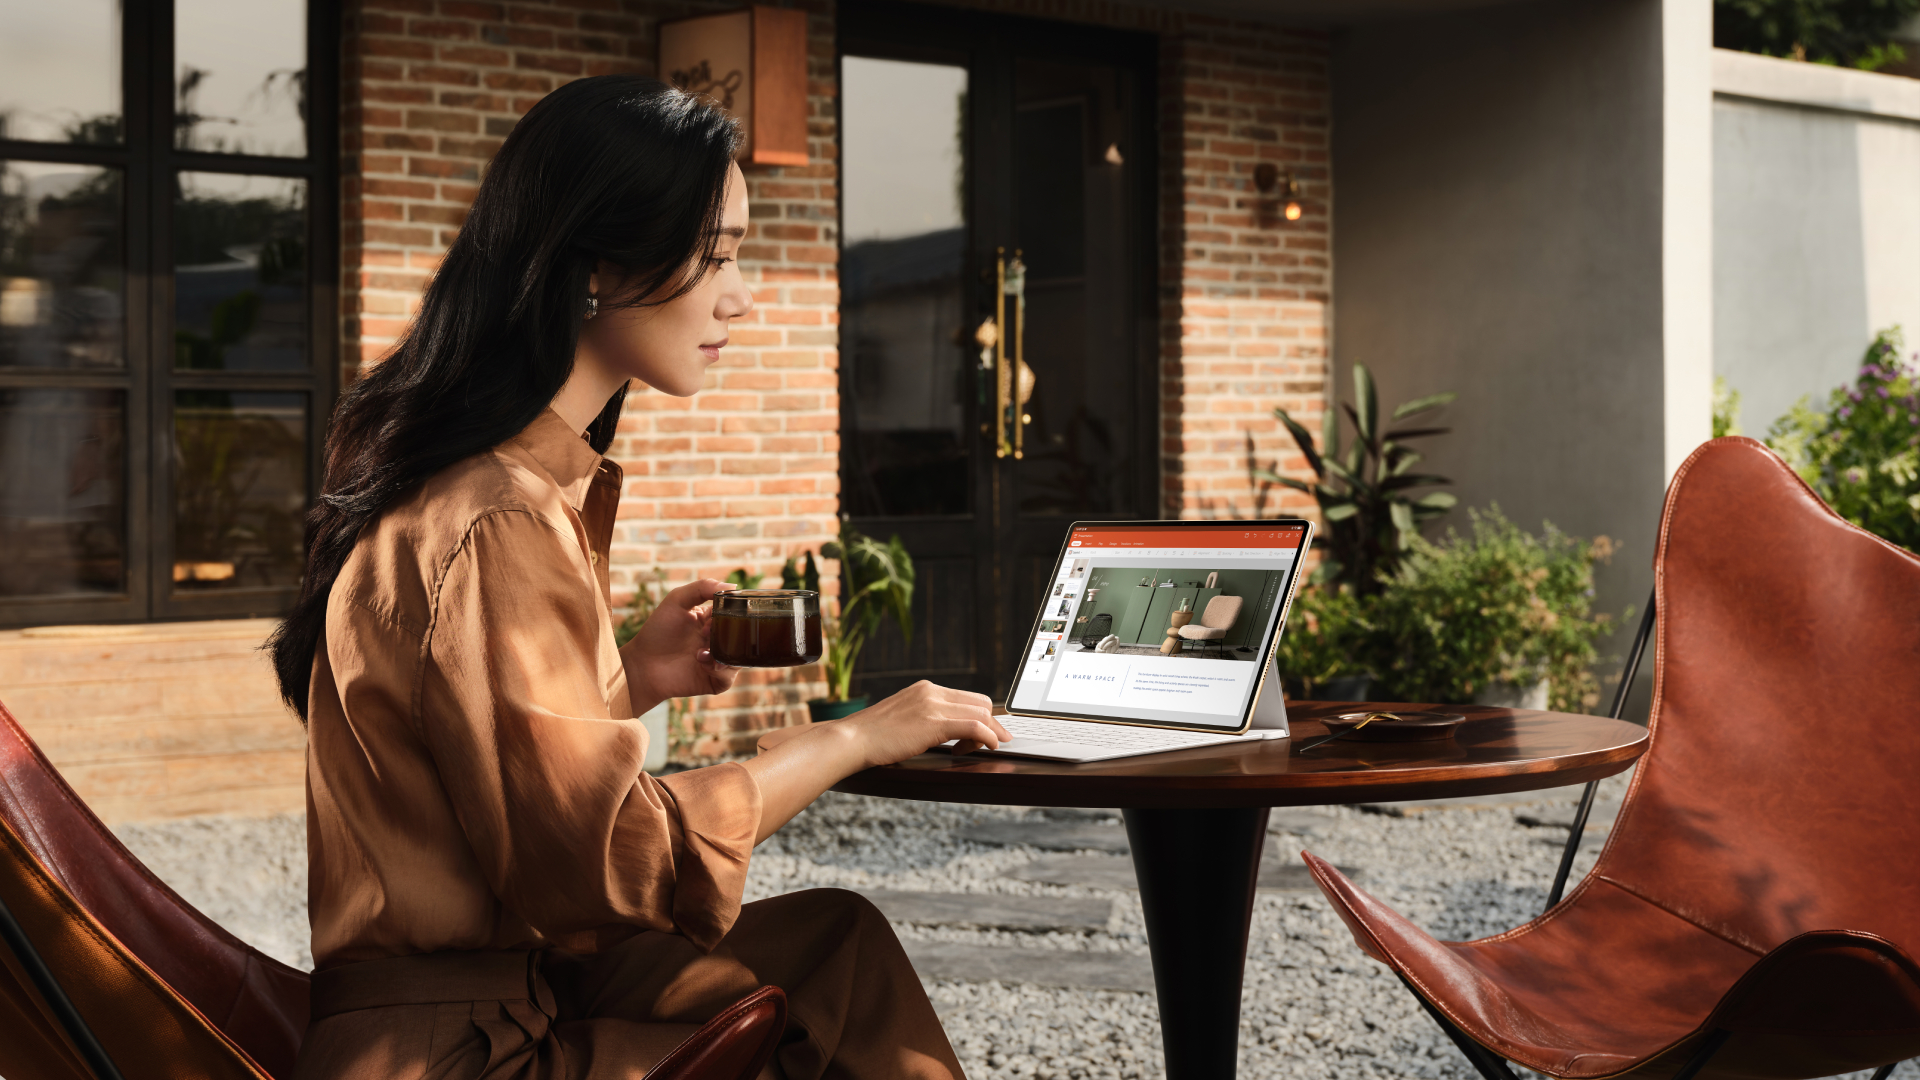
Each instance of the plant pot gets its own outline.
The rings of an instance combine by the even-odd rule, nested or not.
[[[670,702],[664,701],[639,717],[648,733],[648,745],[643,767],[647,773],[657,773],[667,765],[670,744],[669,722]]]
[[[1311,700],[1332,701],[1356,701],[1361,702],[1373,700],[1378,685],[1370,674],[1339,677],[1325,681],[1318,687]]]
[[[862,694],[844,701],[832,701],[824,699],[815,699],[807,702],[811,721],[815,723],[840,719],[866,708],[870,703],[870,696]]]
[[[1495,683],[1474,696],[1473,703],[1493,707],[1544,711],[1548,708],[1550,684],[1548,680],[1542,679],[1530,684]]]

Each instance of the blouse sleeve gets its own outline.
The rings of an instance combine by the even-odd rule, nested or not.
[[[418,724],[483,874],[505,906],[543,935],[554,940],[619,924],[678,930],[702,950],[711,950],[736,920],[761,806],[760,791],[748,770],[729,762],[657,781],[642,770],[648,737],[639,720],[609,715],[610,687],[624,675],[580,545],[531,511],[502,510],[479,519],[446,569],[435,603],[417,711]]]

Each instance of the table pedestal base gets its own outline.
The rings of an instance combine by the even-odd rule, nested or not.
[[[1231,1080],[1236,1074],[1241,992],[1252,909],[1269,814],[1266,808],[1224,809],[1126,809],[1124,813],[1150,944],[1169,1080]]]

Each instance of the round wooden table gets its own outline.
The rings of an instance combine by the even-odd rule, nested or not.
[[[836,791],[921,801],[1062,807],[1122,807],[1148,930],[1169,1080],[1235,1076],[1242,977],[1257,877],[1270,807],[1418,800],[1504,793],[1581,784],[1628,768],[1646,748],[1647,730],[1637,724],[1591,716],[1482,707],[1409,704],[1290,702],[1291,739],[1254,741],[1088,764],[931,753],[848,777]],[[1451,741],[1374,744],[1341,739],[1301,755],[1293,747],[1327,733],[1319,716],[1373,709],[1444,709],[1468,716]]]

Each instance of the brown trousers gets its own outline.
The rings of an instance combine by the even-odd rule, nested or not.
[[[590,957],[557,953],[444,953],[369,961],[315,973],[312,1020],[295,1072],[296,1080],[577,1080],[640,1077],[696,1026],[763,984],[779,985],[789,997],[789,1023],[774,1061],[787,1080],[963,1080],[962,1070],[911,965],[884,917],[859,894],[823,888],[746,904],[733,928],[711,954],[703,954],[678,935],[649,931]]]

